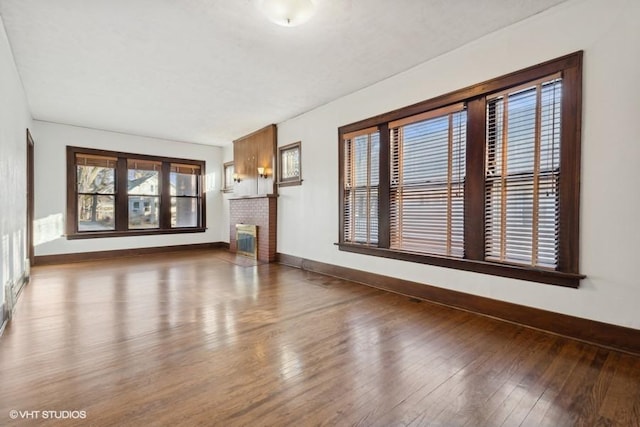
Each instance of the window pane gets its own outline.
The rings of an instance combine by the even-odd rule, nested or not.
[[[161,163],[148,161],[128,160],[128,195],[159,195],[160,191],[159,187],[160,177]]]
[[[366,186],[368,182],[367,178],[369,167],[369,157],[368,149],[369,135],[363,135],[355,138],[354,143],[354,166],[353,164],[355,186]]]
[[[368,222],[367,199],[368,193],[367,189],[361,188],[355,190],[355,201],[354,206],[355,212],[354,221],[355,219],[354,228],[354,242],[361,243],[367,243],[368,231]]]
[[[197,184],[199,175],[176,173],[172,172],[170,176],[170,194],[173,196],[198,196],[198,188]]]
[[[115,169],[109,167],[91,166],[77,165],[77,193],[90,193],[111,194],[115,194]]]
[[[283,180],[298,178],[300,175],[300,155],[299,146],[291,149],[281,151],[281,162],[282,168],[281,175]]]
[[[403,127],[402,142],[402,180],[403,184],[435,182],[445,182],[448,174],[448,163],[449,157],[448,153],[449,139],[449,115],[425,121],[412,124]]]
[[[198,198],[194,197],[172,197],[171,216],[171,227],[198,227]]]
[[[115,225],[114,215],[115,211],[115,203],[114,196],[95,195],[78,195],[78,231],[92,231],[115,230]]]
[[[234,164],[224,165],[224,188],[229,188],[233,187],[234,182],[233,180],[234,168]]]
[[[129,214],[129,219],[128,224],[130,229],[134,229],[159,228],[159,207],[160,197],[139,196],[129,196],[129,202],[128,206]]]

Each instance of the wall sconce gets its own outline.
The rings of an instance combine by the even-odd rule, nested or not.
[[[260,178],[265,178],[265,180],[268,176],[266,172],[264,167],[258,167],[257,170],[258,170],[258,174]]]
[[[238,173],[234,173],[233,176],[233,181],[237,183],[241,182],[241,181],[240,177]]]

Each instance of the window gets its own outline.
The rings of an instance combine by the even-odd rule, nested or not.
[[[343,223],[344,231],[344,240],[351,243],[374,244],[378,243],[378,204],[379,162],[378,158],[379,152],[379,133],[377,129],[368,129],[344,136],[344,163],[345,167]]]
[[[67,178],[68,182],[67,197],[67,238],[114,237],[112,236],[204,231],[204,203],[202,181],[204,162],[189,160],[164,158],[73,147],[67,147]]]
[[[390,123],[391,139],[391,171],[390,248],[393,249],[463,257],[463,214],[466,136],[466,113],[462,103],[451,107],[437,110]]]
[[[115,230],[115,169],[118,158],[112,157],[85,154],[76,156],[75,163],[75,188],[77,211],[77,230],[81,232],[90,231],[96,231]]]
[[[560,138],[562,77],[557,75],[488,97],[487,106],[487,147],[485,225],[486,259],[535,266],[555,268],[558,263],[559,201],[559,182]]]
[[[348,251],[559,285],[577,287],[580,281],[578,249],[580,152],[581,76],[582,52],[573,54],[414,105],[340,128],[340,224],[339,249]]]
[[[196,165],[182,164],[176,164],[172,163],[170,167],[170,180],[171,208],[171,227],[198,227],[200,196],[199,192],[200,182],[200,166]]]
[[[234,185],[234,162],[227,162],[223,164],[224,179],[223,192],[232,192]]]
[[[302,183],[301,174],[301,142],[297,142],[279,148],[278,165],[278,185],[282,186],[293,185],[299,185]]]
[[[160,181],[160,173],[162,166],[162,162],[133,159],[127,159],[128,171],[127,170],[128,203],[129,207],[128,216],[128,229],[156,229],[160,227],[159,220],[160,194],[158,190],[158,185]],[[141,202],[145,209],[140,209]]]

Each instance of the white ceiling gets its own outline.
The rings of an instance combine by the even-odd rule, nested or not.
[[[254,6],[255,0],[0,0],[0,10],[34,119],[182,141],[222,145],[271,123],[278,123],[410,68],[486,34],[535,14],[565,0],[317,0],[317,13],[306,25],[290,28],[280,27],[267,20]]]

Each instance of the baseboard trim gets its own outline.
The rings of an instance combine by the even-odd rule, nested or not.
[[[7,318],[5,318],[5,308],[6,304],[2,303],[0,306],[0,336],[1,338],[7,325],[9,320],[7,316]]]
[[[51,265],[100,260],[127,257],[152,254],[194,250],[225,248],[228,249],[229,245],[227,242],[213,242],[207,243],[153,247],[114,250],[79,253],[59,254],[53,255],[35,256],[33,266]]]
[[[16,282],[15,287],[16,288],[14,297],[16,302],[24,289],[24,288],[29,282],[30,278],[26,275],[25,271],[21,276]]]
[[[468,311],[577,340],[640,356],[640,330],[620,326],[562,314],[442,288],[354,269],[306,259],[290,255],[278,253],[276,258],[278,263],[330,276],[341,278],[384,290]]]

